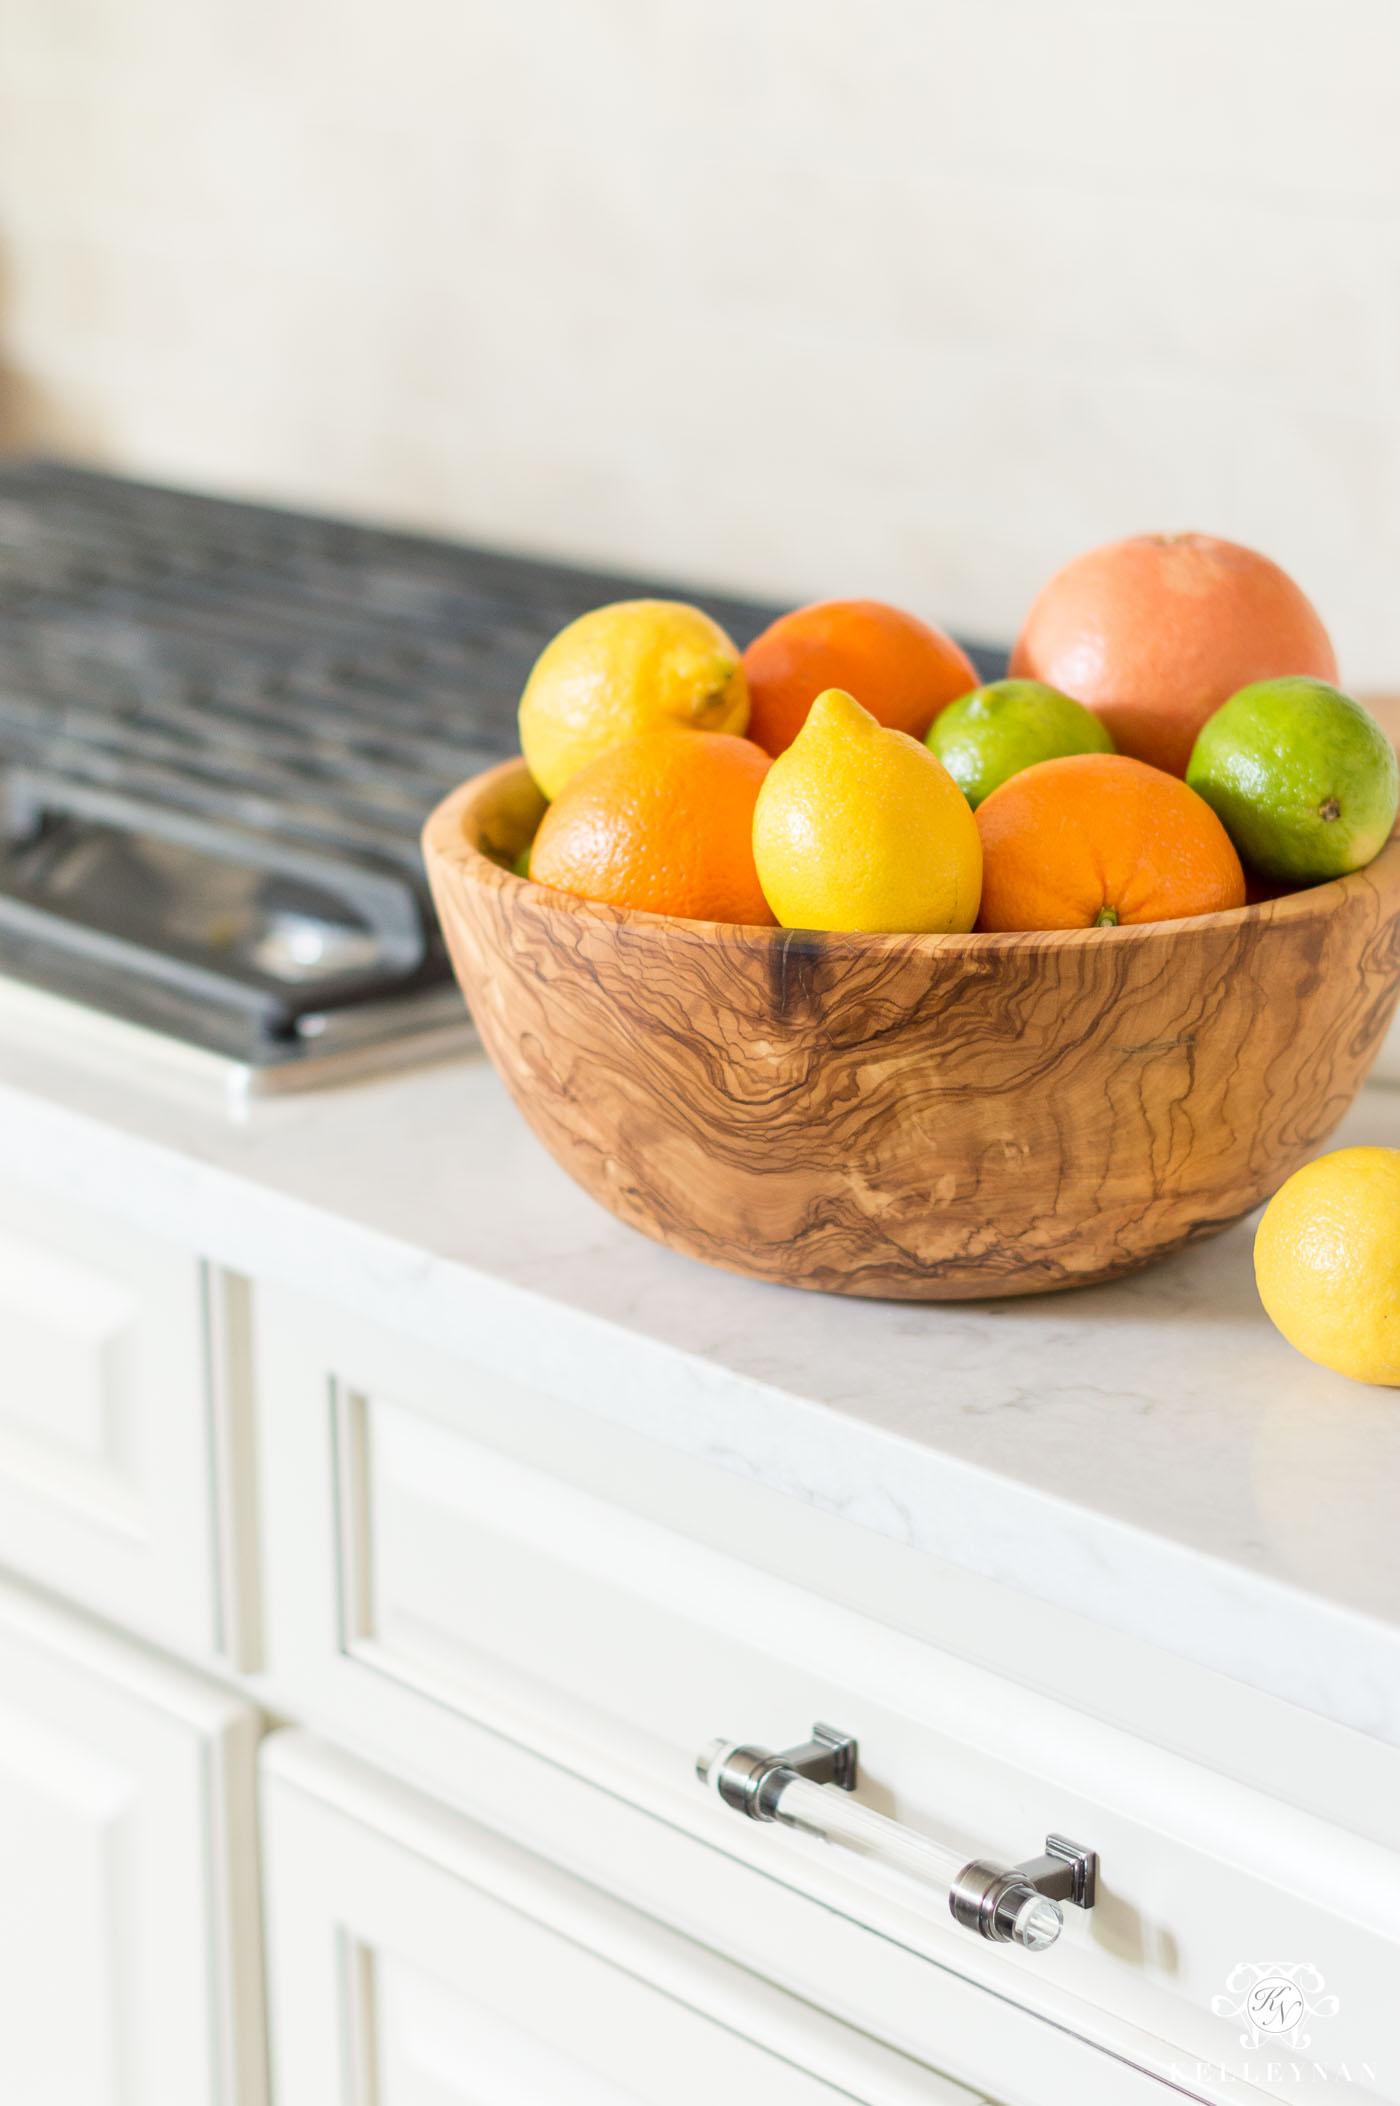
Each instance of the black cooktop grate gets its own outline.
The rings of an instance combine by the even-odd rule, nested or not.
[[[465,777],[517,750],[517,700],[538,651],[567,621],[612,598],[675,593],[667,584],[553,565],[431,539],[155,488],[41,461],[0,462],[0,970],[271,1072],[330,1042],[406,1030],[407,1010],[451,978],[422,871],[418,834],[431,807]],[[704,604],[743,646],[774,614],[771,608],[706,593]]]
[[[402,534],[159,489],[46,463],[0,462],[0,757],[183,810],[316,842],[364,847],[417,867],[417,835],[428,809],[462,778],[516,749],[515,706],[532,661],[549,637],[578,614],[610,598],[676,589]],[[743,644],[771,617],[772,609],[706,594],[705,604]]]

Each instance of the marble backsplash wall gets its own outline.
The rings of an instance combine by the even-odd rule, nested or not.
[[[1078,546],[1144,525],[1205,526],[1265,546],[1295,571],[1325,611],[1353,683],[1400,686],[1400,9],[1383,0],[454,0],[0,0],[0,438],[158,477],[426,525],[536,550],[779,596],[872,590],[988,637],[1008,634],[1038,581]]]

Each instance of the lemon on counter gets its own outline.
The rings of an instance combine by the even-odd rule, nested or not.
[[[967,800],[942,763],[909,735],[883,727],[848,694],[834,687],[817,696],[796,739],[774,762],[759,793],[754,819],[754,854],[760,885],[781,926],[868,933],[970,931],[980,900],[982,859],[978,830]]]
[[[1256,1236],[1254,1251],[1256,1280],[1265,1311],[1292,1346],[1319,1364],[1362,1382],[1400,1386],[1400,1151],[1372,1145],[1343,1149],[1317,1159],[1295,1172],[1268,1203]]]
[[[721,627],[697,607],[665,600],[636,600],[610,604],[588,612],[558,633],[535,662],[521,699],[519,717],[521,746],[530,774],[551,801],[580,768],[623,741],[648,732],[681,728],[742,735],[748,726],[749,701],[740,652]]]

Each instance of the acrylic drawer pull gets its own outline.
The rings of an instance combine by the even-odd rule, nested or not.
[[[818,1723],[809,1742],[775,1754],[750,1746],[715,1740],[697,1759],[697,1773],[728,1807],[759,1821],[776,1820],[871,1855],[921,1879],[945,1896],[957,1923],[994,1942],[1013,1942],[1030,1951],[1042,1951],[1056,1941],[1063,1926],[1062,1902],[1089,1910],[1095,1903],[1097,1854],[1059,1836],[1048,1836],[1043,1856],[1008,1867],[972,1860],[848,1798],[857,1783],[857,1740]]]

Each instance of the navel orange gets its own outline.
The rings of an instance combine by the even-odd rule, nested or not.
[[[795,740],[817,695],[833,687],[851,695],[882,725],[922,739],[940,708],[979,685],[977,670],[952,638],[913,615],[875,600],[831,600],[802,607],[778,619],[749,646],[742,663],[751,701],[748,735],[775,758]]]
[[[754,806],[771,761],[749,740],[731,734],[668,730],[646,734],[611,749],[573,774],[542,819],[530,854],[529,875],[534,882],[614,905],[688,919],[772,926],[775,919],[758,884],[752,845]]]
[[[1177,778],[1124,755],[1083,754],[1037,763],[1006,780],[979,805],[975,817],[983,847],[983,887],[977,927],[988,932],[1069,929],[1170,920],[1244,905],[1246,884],[1239,859],[1223,826],[1204,799]]]
[[[1287,574],[1266,556],[1239,544],[1198,533],[1140,535],[1092,550],[1076,558],[1048,581],[1029,611],[1012,655],[1010,673],[1047,682],[1100,714],[1120,752],[1184,776],[1195,739],[1209,716],[1245,685],[1279,675],[1300,674],[1335,683],[1338,671],[1332,645],[1316,609]]]

